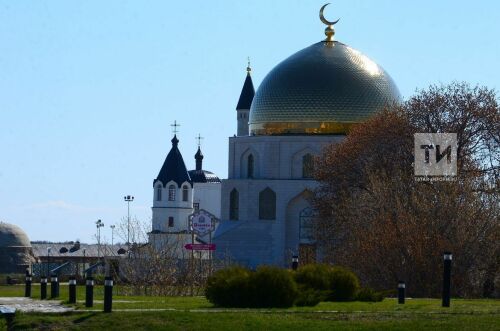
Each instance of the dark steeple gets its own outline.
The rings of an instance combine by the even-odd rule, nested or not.
[[[191,179],[188,172],[184,162],[181,154],[177,146],[179,141],[175,134],[171,141],[172,143],[172,147],[166,158],[164,163],[156,179],[153,184],[157,181],[161,181],[164,186],[170,181],[174,181],[179,187],[186,181],[191,183]]]
[[[247,75],[241,92],[239,100],[237,105],[236,110],[246,109],[249,110],[253,99],[255,94],[255,90],[253,84],[251,76],[251,71],[250,64],[249,62],[247,69]]]
[[[196,170],[202,170],[202,162],[204,157],[201,151],[201,149],[199,145],[198,148],[196,155],[195,153],[196,166]]]

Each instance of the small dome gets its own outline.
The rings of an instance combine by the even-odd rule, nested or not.
[[[376,63],[358,51],[340,42],[328,43],[323,41],[314,44],[294,54],[276,66],[264,79],[257,91],[252,103],[249,117],[250,133],[257,135],[286,134],[345,134],[353,124],[362,122],[389,103],[400,101],[400,92],[390,76]]]
[[[26,233],[19,227],[13,224],[5,223],[0,221],[0,247],[31,247],[31,244]]]

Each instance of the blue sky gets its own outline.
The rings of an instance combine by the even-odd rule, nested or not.
[[[195,137],[199,132],[203,137],[204,167],[223,178],[227,176],[227,138],[236,132],[235,108],[244,79],[247,55],[251,57],[254,83],[257,87],[266,74],[278,63],[290,55],[324,38],[324,25],[318,20],[318,11],[323,2],[287,0],[275,1],[112,1],[80,1],[0,0],[0,219],[23,227],[32,240],[72,240],[93,241],[96,220],[101,218],[106,225],[103,231],[105,238],[110,239],[109,225],[118,222],[127,214],[123,194],[133,194],[136,198],[131,207],[131,214],[144,221],[151,218],[152,184],[171,146],[171,124],[176,119],[180,124],[180,148],[189,169],[194,168]],[[342,18],[336,26],[336,39],[356,48],[383,66],[391,74],[405,98],[428,84],[461,80],[498,89],[500,84],[499,1],[436,1],[343,0],[334,2],[324,11],[328,19]]]

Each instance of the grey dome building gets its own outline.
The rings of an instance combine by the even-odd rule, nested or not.
[[[32,250],[32,247],[27,235],[21,228],[13,224],[0,222],[0,273],[23,273],[35,260]]]
[[[237,135],[229,138],[228,178],[222,181],[220,222],[212,238],[217,247],[216,253],[222,258],[229,257],[239,263],[253,268],[263,264],[288,266],[293,256],[299,256],[299,263],[306,264],[322,260],[322,247],[314,240],[313,231],[316,212],[310,202],[318,183],[314,178],[315,158],[320,155],[325,147],[342,142],[353,126],[365,121],[388,105],[401,100],[396,84],[384,69],[365,55],[341,42],[333,40],[335,22],[327,21],[323,16],[324,5],[320,11],[320,20],[328,26],[325,30],[326,39],[303,49],[288,57],[271,70],[254,93],[250,65],[247,69],[247,74],[236,110],[237,116]]]

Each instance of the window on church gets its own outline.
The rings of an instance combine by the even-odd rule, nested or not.
[[[175,201],[176,195],[176,190],[175,185],[170,185],[168,191],[168,200],[171,201]]]
[[[247,164],[247,178],[254,178],[254,157],[251,153],[248,157]]]
[[[305,178],[313,178],[314,172],[314,156],[308,153],[303,156],[302,161],[302,177]]]
[[[193,203],[194,212],[195,211],[199,211],[199,203]]]
[[[162,199],[162,190],[161,186],[158,186],[157,188],[156,195],[156,199],[157,201],[161,201]]]
[[[259,193],[259,219],[268,220],[272,220],[276,219],[276,193],[269,188],[267,188]]]
[[[239,192],[235,189],[233,189],[230,193],[230,209],[229,214],[230,220],[238,220],[239,218]]]
[[[174,219],[173,217],[169,217],[168,220],[168,227],[174,227]]]
[[[182,196],[182,200],[184,201],[188,201],[188,186],[186,185],[183,186]]]

